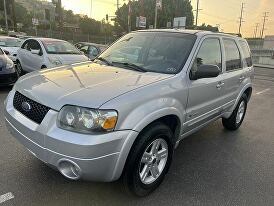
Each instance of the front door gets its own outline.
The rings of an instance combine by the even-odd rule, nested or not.
[[[219,37],[215,38],[211,37],[203,40],[201,44],[197,55],[195,59],[190,72],[194,74],[198,67],[204,64],[207,65],[215,65],[219,67],[221,72],[218,77],[193,80],[190,80],[189,87],[189,93],[187,109],[187,115],[186,119],[185,132],[191,131],[197,127],[208,122],[222,113],[222,107],[225,102],[223,98],[224,92],[223,90],[224,86],[222,70],[222,51]]]

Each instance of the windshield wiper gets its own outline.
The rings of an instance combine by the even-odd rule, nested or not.
[[[142,72],[146,72],[148,71],[144,68],[135,64],[126,62],[111,62],[114,64],[120,64],[136,71]]]
[[[109,66],[113,66],[113,64],[104,58],[103,57],[99,57],[94,60],[99,60],[105,63]]]

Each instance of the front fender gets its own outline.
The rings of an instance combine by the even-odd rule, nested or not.
[[[178,117],[180,121],[180,122],[184,122],[185,114],[185,109],[183,105],[177,100],[172,98],[160,98],[155,100],[151,100],[141,105],[136,106],[121,120],[117,126],[117,129],[122,130],[126,129],[130,129],[135,131],[140,132],[148,125],[154,121],[162,117],[169,115],[174,115]]]

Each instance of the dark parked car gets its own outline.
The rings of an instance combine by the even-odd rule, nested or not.
[[[16,82],[19,76],[14,64],[12,60],[8,58],[8,56],[4,53],[2,49],[0,47],[0,86],[6,85],[10,85]]]
[[[93,60],[101,53],[105,50],[106,50],[107,46],[105,45],[92,43],[84,42],[80,42],[74,45],[76,46],[76,47],[88,57],[92,60]]]

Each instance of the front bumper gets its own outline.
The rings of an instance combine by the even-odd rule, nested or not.
[[[14,108],[12,103],[14,94],[13,90],[9,95],[5,104],[5,116],[7,125],[12,135],[34,155],[42,161],[58,169],[65,177],[72,179],[82,179],[87,180],[108,182],[113,181],[119,178],[122,172],[129,150],[127,144],[132,141],[128,141],[137,137],[138,133],[130,130],[122,131],[117,131],[103,134],[93,135],[80,134],[60,129],[56,125],[57,112],[52,110],[49,111],[40,125],[37,124],[26,117],[16,110]],[[76,176],[70,176],[70,174],[74,174],[75,170],[70,173],[65,173],[69,168],[63,168],[66,167],[76,166]]]

